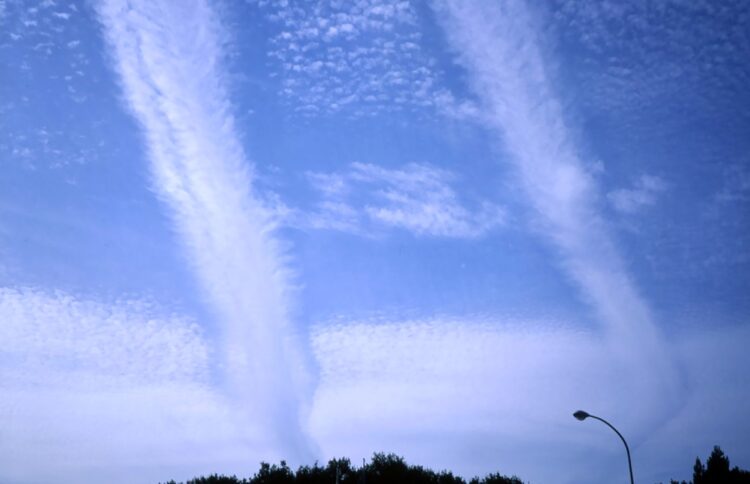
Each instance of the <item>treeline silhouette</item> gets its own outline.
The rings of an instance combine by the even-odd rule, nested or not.
[[[750,471],[740,469],[736,466],[731,469],[729,458],[724,453],[719,446],[714,446],[712,453],[708,456],[705,466],[697,456],[693,469],[693,478],[691,482],[671,480],[669,484],[750,484]]]
[[[468,481],[445,470],[438,472],[419,466],[409,464],[401,457],[395,454],[375,453],[369,463],[365,463],[360,467],[353,466],[348,458],[331,459],[325,467],[316,463],[312,466],[301,466],[296,471],[290,468],[284,460],[277,464],[261,463],[258,471],[250,478],[214,474],[209,476],[197,477],[180,484],[369,484],[524,484],[522,480],[516,476],[508,477],[495,472],[482,478],[475,477]],[[670,480],[670,484],[750,484],[750,471],[740,469],[736,466],[732,468],[729,459],[719,446],[715,446],[704,465],[697,456],[693,470],[693,479],[689,481]],[[175,480],[171,480],[163,484],[178,484]]]
[[[311,466],[301,466],[295,471],[283,461],[278,465],[263,462],[252,478],[241,478],[216,474],[192,479],[183,484],[334,484],[338,482],[342,484],[397,484],[401,483],[418,484],[466,484],[466,480],[447,471],[436,472],[421,466],[410,465],[401,457],[395,454],[375,453],[370,462],[358,467],[353,466],[348,458],[331,459],[326,466],[315,465]],[[481,478],[472,478],[467,484],[523,484],[517,476],[509,477],[494,473]],[[173,480],[164,484],[178,484]]]

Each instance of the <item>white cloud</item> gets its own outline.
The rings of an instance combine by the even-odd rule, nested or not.
[[[410,164],[394,169],[361,163],[352,163],[348,171],[341,173],[309,173],[309,180],[322,197],[315,212],[299,216],[301,224],[314,228],[338,230],[361,234],[370,233],[373,228],[394,228],[406,230],[420,236],[467,238],[479,237],[503,224],[506,217],[504,208],[484,200],[475,207],[467,207],[452,186],[455,177],[449,172],[428,164]]]
[[[662,351],[662,341],[649,306],[632,279],[599,208],[600,188],[580,158],[572,136],[568,132],[562,107],[557,99],[537,28],[533,17],[522,2],[513,0],[497,4],[476,4],[448,0],[437,4],[438,15],[461,64],[467,69],[471,86],[481,100],[488,126],[500,136],[530,204],[536,214],[538,230],[552,243],[560,257],[560,263],[569,277],[577,284],[584,299],[591,304],[607,336],[617,343],[611,357],[632,366],[633,371],[648,373],[652,392],[661,396],[665,402],[673,399],[674,367]],[[651,410],[640,406],[644,421],[660,418]]]
[[[208,351],[196,324],[185,318],[175,315],[162,316],[153,306],[141,301],[123,301],[111,304],[82,300],[60,292],[51,295],[33,288],[18,289],[0,288],[0,338],[3,357],[16,371],[23,370],[23,383],[33,385],[37,377],[48,377],[51,372],[59,371],[64,374],[81,376],[77,384],[86,385],[84,378],[88,375],[104,378],[108,383],[123,384],[145,384],[164,381],[206,383],[208,368]],[[44,369],[41,375],[35,372]]]
[[[607,194],[607,198],[616,210],[622,213],[629,214],[634,214],[646,207],[654,205],[656,203],[658,195],[666,189],[666,185],[661,178],[649,175],[642,175],[635,184],[634,188],[626,189],[619,189],[611,191]]]
[[[741,328],[706,334],[682,333],[661,349],[679,361],[682,369],[678,412],[663,412],[670,406],[653,387],[654,376],[610,356],[619,351],[616,341],[548,321],[527,322],[501,319],[442,317],[408,321],[352,321],[345,324],[318,326],[312,340],[322,377],[314,400],[311,427],[325,455],[367,456],[386,448],[419,463],[469,474],[495,471],[517,474],[529,482],[591,483],[611,481],[616,472],[627,480],[622,445],[615,435],[594,422],[577,422],[570,414],[580,408],[611,419],[631,443],[637,478],[649,482],[666,481],[685,472],[685,455],[706,455],[718,434],[736,452],[746,452],[749,444],[742,438],[750,424],[740,408],[727,402],[743,401],[750,393],[750,383],[742,375],[740,361],[750,362],[742,344],[749,332]],[[640,413],[646,410],[665,416],[647,423]],[[720,408],[726,418],[718,419],[705,408]],[[730,420],[740,427],[732,433],[723,429]],[[663,446],[679,445],[680,451],[665,451]],[[659,455],[658,463],[649,455]]]
[[[293,460],[310,452],[299,422],[305,383],[301,345],[294,341],[288,314],[288,275],[279,243],[273,233],[277,223],[274,211],[265,205],[254,191],[255,176],[235,132],[222,67],[222,44],[225,34],[207,2],[134,1],[111,0],[98,4],[98,11],[123,88],[125,101],[142,127],[147,144],[154,189],[168,207],[188,259],[220,324],[223,362],[220,366],[227,391],[247,407],[246,418],[266,426],[266,434]]]
[[[512,1],[496,7],[483,7],[449,1],[442,2],[439,10],[449,37],[470,74],[472,86],[481,98],[490,127],[501,135],[530,203],[538,215],[540,226],[545,236],[556,244],[563,257],[565,267],[600,313],[608,329],[633,336],[638,333],[653,334],[653,326],[648,309],[630,280],[601,214],[597,210],[598,187],[580,159],[566,127],[561,107],[555,96],[531,18],[521,2]]]
[[[125,300],[112,303],[83,299],[59,291],[51,293],[32,288],[0,288],[0,422],[4,431],[0,443],[0,480],[14,482],[46,482],[57,479],[73,482],[130,482],[148,480],[166,480],[165,468],[188,478],[191,471],[208,471],[212,463],[223,460],[209,450],[212,444],[226,451],[230,448],[248,448],[231,425],[234,408],[211,390],[209,383],[209,347],[193,321],[140,300]],[[236,465],[239,459],[234,455],[227,459],[227,465]],[[257,437],[257,428],[248,433]]]
[[[449,91],[443,90],[436,93],[434,99],[435,106],[438,112],[445,116],[459,121],[478,122],[482,122],[482,112],[475,102],[470,100],[459,100]]]
[[[409,1],[368,0],[361,2],[333,2],[325,0],[286,3],[260,1],[256,3],[277,26],[278,30],[271,38],[269,55],[275,62],[281,82],[280,93],[289,103],[290,107],[300,115],[307,116],[342,112],[354,117],[370,116],[385,112],[412,110],[432,105],[437,76],[433,68],[434,62],[421,50],[416,8]]]
[[[344,455],[354,459],[385,450],[401,453],[411,461],[468,474],[498,470],[517,473],[529,481],[601,482],[622,466],[621,443],[604,429],[574,421],[570,413],[578,407],[610,417],[630,441],[638,474],[645,482],[663,481],[684,469],[684,455],[703,454],[718,441],[732,453],[746,452],[750,423],[735,402],[750,398],[750,385],[743,370],[750,362],[743,343],[749,338],[747,327],[677,335],[662,350],[678,358],[683,369],[680,409],[655,425],[656,433],[639,417],[642,407],[658,413],[666,404],[652,388],[649,375],[612,357],[617,342],[549,320],[531,322],[498,318],[437,317],[407,321],[361,320],[315,327],[311,342],[321,377],[312,402],[309,427],[325,458]],[[248,474],[248,459],[277,459],[289,457],[267,447],[263,427],[244,421],[239,404],[217,392],[209,377],[210,346],[190,319],[141,301],[104,302],[33,289],[4,289],[0,291],[0,418],[4,432],[0,445],[0,480],[14,482],[45,482],[55,479],[76,482],[131,482],[179,480],[213,472]],[[658,447],[659,463],[649,457]]]

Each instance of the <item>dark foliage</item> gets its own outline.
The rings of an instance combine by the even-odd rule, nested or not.
[[[482,479],[475,478],[470,481],[470,484],[524,484],[518,477],[514,476],[509,478],[498,473],[492,473]]]
[[[260,463],[260,469],[250,478],[241,478],[214,474],[203,477],[197,477],[181,484],[377,484],[467,484],[465,480],[447,471],[436,472],[421,466],[410,465],[400,456],[393,454],[375,453],[369,463],[365,463],[360,467],[353,466],[350,460],[345,458],[330,460],[326,466],[320,466],[317,462],[312,466],[301,466],[295,471],[290,468],[284,460],[277,464]],[[750,472],[730,465],[729,459],[719,447],[715,446],[705,465],[697,457],[693,469],[693,478],[691,482],[671,480],[669,484],[750,484]],[[508,477],[495,472],[482,478],[476,477],[470,480],[468,484],[523,484],[522,480],[516,476]],[[173,480],[163,484],[179,484]]]
[[[447,471],[436,472],[421,466],[410,465],[401,457],[394,454],[375,453],[369,463],[365,463],[360,467],[353,466],[349,459],[333,459],[324,467],[316,463],[312,466],[301,466],[295,472],[283,460],[278,464],[260,463],[260,469],[250,478],[239,478],[235,476],[212,475],[192,479],[183,484],[336,484],[417,484],[467,484],[464,479]],[[468,484],[524,484],[519,478],[502,476],[497,472],[482,478],[474,477]],[[164,484],[178,484],[173,480]]]
[[[742,470],[736,466],[731,469],[729,459],[724,453],[719,446],[714,446],[713,450],[706,462],[705,467],[697,456],[693,469],[693,478],[691,482],[671,480],[669,484],[750,484],[750,471]]]

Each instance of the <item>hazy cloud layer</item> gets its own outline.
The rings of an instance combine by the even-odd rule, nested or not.
[[[204,458],[185,457],[184,449],[212,443],[220,447],[242,445],[225,421],[230,407],[209,390],[210,350],[195,322],[140,300],[125,300],[113,303],[82,299],[62,292],[47,292],[32,288],[1,288],[0,293],[0,408],[3,436],[0,440],[0,467],[3,478],[15,482],[45,482],[62,476],[79,482],[90,481],[94,467],[103,472],[99,477],[116,483],[143,479],[144,473],[155,478],[166,477],[163,471],[172,465],[206,469]]]
[[[496,470],[515,473],[532,482],[602,482],[613,479],[616,468],[625,482],[622,443],[593,422],[578,422],[570,415],[580,407],[602,415],[617,416],[616,424],[626,432],[635,459],[637,479],[652,482],[669,479],[662,469],[689,467],[685,455],[703,455],[724,426],[707,408],[719,409],[737,419],[737,425],[750,429],[740,410],[727,402],[750,396],[750,381],[741,368],[750,361],[742,348],[749,331],[740,327],[714,333],[682,333],[661,349],[681,365],[685,384],[676,396],[680,403],[674,412],[656,422],[647,422],[633,410],[633,395],[646,399],[654,383],[636,366],[612,357],[619,350],[616,342],[589,332],[574,330],[554,321],[525,321],[490,318],[440,317],[403,321],[354,321],[317,327],[313,337],[313,346],[322,376],[314,401],[311,428],[326,455],[366,456],[379,449],[393,449],[420,463],[467,473]],[[746,452],[748,444],[739,437],[726,444],[737,453]],[[653,464],[651,454],[660,454],[660,467]]]
[[[344,454],[354,459],[384,450],[403,453],[412,461],[469,474],[500,469],[534,481],[601,482],[623,463],[619,441],[595,426],[573,420],[569,413],[579,407],[617,417],[617,424],[627,432],[637,463],[649,468],[680,468],[686,455],[703,454],[721,434],[725,448],[746,453],[747,441],[727,438],[726,424],[731,421],[740,433],[750,431],[735,401],[750,398],[750,381],[743,370],[750,362],[743,343],[750,337],[746,328],[729,328],[725,331],[678,334],[663,350],[680,362],[685,377],[678,410],[647,433],[640,418],[630,410],[633,395],[643,395],[652,385],[637,369],[612,358],[613,343],[593,333],[573,329],[559,322],[481,317],[439,317],[413,320],[357,320],[314,328],[311,343],[321,376],[312,403],[309,426],[311,435],[321,446],[321,459]],[[8,323],[1,326],[0,418],[5,434],[0,444],[0,475],[9,480],[45,481],[62,476],[82,483],[105,478],[113,482],[162,481],[218,471],[248,473],[248,456],[283,458],[266,447],[263,427],[237,428],[243,413],[209,381],[211,346],[191,320],[138,300],[109,303],[28,288],[0,290],[0,318]],[[662,461],[654,467],[649,456],[659,450]],[[644,480],[666,479],[663,474],[643,475]],[[718,411],[728,419],[713,418]]]

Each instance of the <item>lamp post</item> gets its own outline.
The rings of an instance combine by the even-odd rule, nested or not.
[[[625,447],[627,455],[628,461],[630,480],[631,484],[634,484],[634,481],[632,467],[630,451],[627,443],[625,439],[619,431],[612,425],[604,419],[588,413],[582,410],[578,410],[572,415],[578,420],[582,421],[589,417],[598,420],[602,422],[612,429],[621,439]]]

